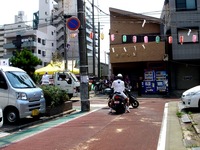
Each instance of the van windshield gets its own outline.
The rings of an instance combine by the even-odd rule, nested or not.
[[[75,75],[70,73],[70,74],[74,80],[75,82],[79,82],[79,81]]]
[[[8,71],[7,73],[6,71],[6,75],[11,84],[14,88],[35,88],[36,86],[34,82],[32,80],[27,73],[23,72],[16,72],[18,71],[12,72]]]

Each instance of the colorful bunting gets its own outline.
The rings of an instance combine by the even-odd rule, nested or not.
[[[158,43],[160,42],[160,36],[156,36],[156,41],[155,39],[156,43]]]
[[[184,41],[184,36],[180,36],[179,39],[179,41],[181,44],[182,45]]]
[[[148,43],[148,36],[144,36],[144,43]]]
[[[114,41],[115,39],[115,35],[113,34],[111,34],[111,41]]]
[[[197,42],[197,35],[193,35],[192,38],[192,40],[194,43]]]
[[[137,42],[137,36],[133,36],[133,40],[132,38],[134,44],[135,43]]]
[[[171,36],[169,36],[168,39],[169,44],[172,44],[173,40],[173,37]]]

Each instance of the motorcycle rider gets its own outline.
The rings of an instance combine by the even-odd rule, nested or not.
[[[124,92],[125,88],[125,84],[123,80],[122,81],[123,77],[122,74],[118,74],[117,77],[117,79],[112,82],[111,88],[115,89],[114,90],[114,94],[116,92],[120,93],[120,94],[126,101],[126,112],[129,113],[130,112],[129,107],[129,99],[125,93]],[[112,112],[112,108],[111,107],[109,112]]]

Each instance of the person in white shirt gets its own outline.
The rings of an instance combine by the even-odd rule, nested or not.
[[[42,76],[41,83],[42,81],[41,85],[49,85],[50,84],[49,80],[49,76],[47,72]]]
[[[125,93],[124,94],[125,86],[123,79],[122,81],[123,77],[122,74],[118,74],[117,77],[117,79],[112,82],[111,88],[115,89],[114,90],[114,94],[116,92],[120,93],[120,95],[127,101],[126,105],[127,104],[126,108],[126,112],[130,112],[129,107],[129,99]],[[110,108],[110,112],[112,112],[112,108]]]

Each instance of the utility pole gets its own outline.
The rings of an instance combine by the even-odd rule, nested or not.
[[[92,20],[93,34],[93,76],[95,76],[95,65],[96,67],[95,63],[96,65],[95,60],[96,53],[95,42],[95,30],[94,17],[94,0],[92,0]]]
[[[90,109],[89,93],[88,82],[89,81],[88,74],[88,65],[87,58],[86,41],[86,33],[85,16],[85,12],[83,0],[77,0],[78,14],[78,19],[80,20],[80,24],[78,37],[79,41],[79,48],[80,66],[80,89],[81,107],[81,111],[89,111]]]
[[[100,22],[98,22],[98,78],[100,79],[101,75],[100,72],[101,74],[101,70],[100,66],[101,68],[100,63]]]

